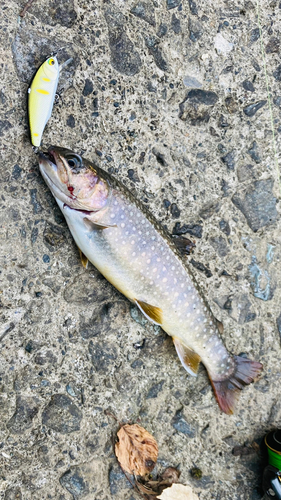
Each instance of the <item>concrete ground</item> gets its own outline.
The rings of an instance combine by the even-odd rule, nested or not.
[[[234,456],[233,447],[260,443],[266,432],[281,424],[280,377],[281,289],[280,211],[279,207],[280,183],[278,164],[280,146],[281,66],[280,55],[281,5],[279,1],[237,0],[113,0],[109,1],[51,0],[34,1],[23,19],[18,15],[25,2],[3,0],[1,7],[1,185],[1,216],[0,447],[0,499],[38,499],[135,500],[139,498],[121,473],[112,450],[112,441],[119,424],[104,411],[109,411],[120,421],[138,422],[154,435],[159,445],[158,471],[169,465],[180,467],[182,482],[190,482],[202,500],[262,499],[261,485],[262,459],[259,453]],[[197,244],[192,255],[187,258],[216,317],[224,323],[223,341],[232,353],[243,353],[265,364],[260,380],[243,390],[233,417],[220,412],[203,365],[196,380],[183,370],[170,338],[149,323],[91,267],[84,271],[77,250],[61,214],[39,173],[37,161],[29,143],[26,110],[27,89],[32,75],[51,51],[59,49],[60,63],[72,56],[73,62],[62,72],[59,87],[64,90],[43,135],[43,147],[53,144],[69,147],[88,158],[100,160],[101,166],[123,181],[172,234],[185,234]],[[197,465],[204,475],[198,481],[190,472]]]

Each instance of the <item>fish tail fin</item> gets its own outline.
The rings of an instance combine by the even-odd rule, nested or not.
[[[222,411],[228,414],[232,414],[237,400],[238,400],[239,394],[243,387],[253,382],[257,375],[262,371],[263,367],[261,363],[239,356],[234,356],[235,368],[232,374],[227,379],[220,381],[215,381],[211,379],[212,386],[218,403]]]

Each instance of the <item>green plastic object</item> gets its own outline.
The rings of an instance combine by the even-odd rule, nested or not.
[[[278,469],[279,470],[281,470],[281,429],[276,429],[278,430],[271,431],[265,438],[265,443],[267,447],[268,451],[268,458],[269,464]]]

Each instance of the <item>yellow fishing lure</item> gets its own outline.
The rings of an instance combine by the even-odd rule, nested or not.
[[[58,83],[60,70],[56,56],[51,56],[41,65],[32,81],[30,88],[28,90],[28,110],[30,130],[31,138],[31,142],[36,148],[40,146],[43,132],[46,124],[48,121],[51,115]]]

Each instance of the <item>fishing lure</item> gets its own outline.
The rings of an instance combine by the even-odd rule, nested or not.
[[[55,98],[60,72],[60,68],[56,57],[53,55],[46,60],[40,67],[36,73],[28,90],[28,110],[31,141],[32,145],[36,148],[40,147],[43,131],[51,115]]]

